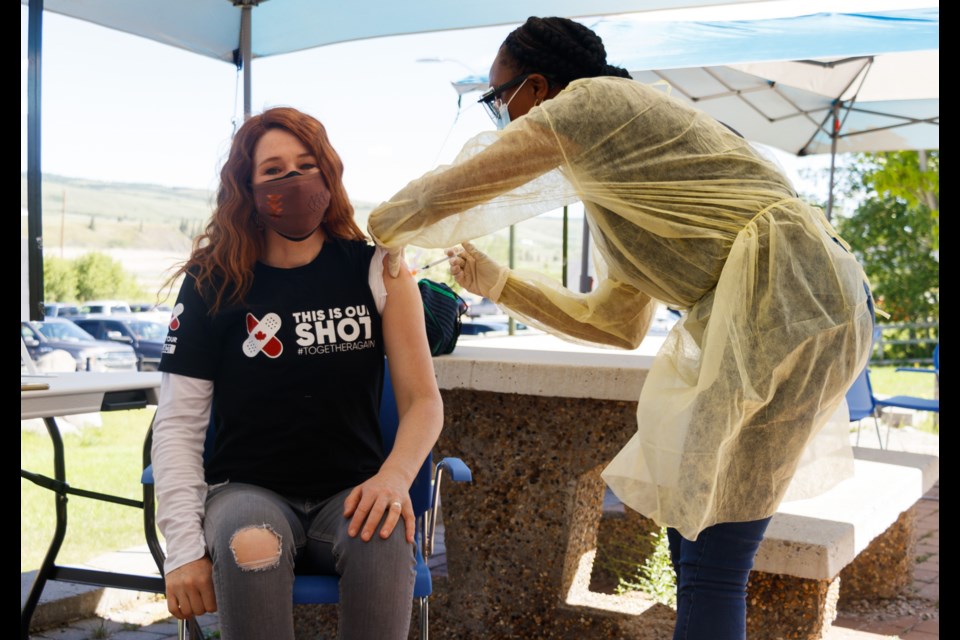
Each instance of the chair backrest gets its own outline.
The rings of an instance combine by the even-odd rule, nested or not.
[[[394,391],[389,369],[385,361],[383,392],[381,398],[379,421],[385,457],[391,451],[395,441],[399,425],[399,418]],[[431,485],[432,463],[432,454],[428,454],[415,479],[410,489],[410,495],[415,516],[420,517],[430,508],[432,497]]]
[[[903,407],[918,410],[939,412],[939,402],[927,400],[910,396],[896,396],[892,398],[884,398],[879,404],[873,393],[869,375],[869,366],[865,366],[848,391],[846,397],[851,421],[857,421],[875,414],[878,405]],[[939,382],[939,342],[935,348],[933,356],[934,370]],[[880,338],[881,332],[879,327],[875,327],[873,333],[874,346]],[[919,369],[907,369],[915,372]]]
[[[876,403],[872,392],[872,388],[869,378],[868,368],[864,367],[846,394],[846,400],[848,405],[851,421],[856,421],[874,414]]]
[[[851,421],[857,421],[874,414],[876,407],[876,401],[874,397],[869,377],[869,360],[868,363],[860,373],[848,391],[846,397]],[[872,333],[871,353],[881,339],[882,333],[882,327],[874,325]]]

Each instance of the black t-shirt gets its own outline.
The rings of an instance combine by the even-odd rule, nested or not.
[[[159,370],[214,381],[214,445],[205,464],[207,483],[229,481],[255,484],[285,495],[322,499],[366,480],[377,472],[384,459],[378,417],[383,380],[384,352],[381,322],[367,278],[374,248],[360,241],[328,240],[315,260],[308,265],[285,270],[256,263],[252,288],[241,305],[224,305],[216,315],[209,315],[210,292],[199,293],[189,274],[180,290]]]

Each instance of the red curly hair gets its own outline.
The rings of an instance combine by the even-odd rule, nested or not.
[[[354,211],[342,182],[343,166],[341,159],[331,145],[323,125],[313,117],[287,106],[268,110],[247,120],[236,133],[228,157],[221,170],[215,210],[204,232],[195,239],[190,258],[171,279],[188,272],[194,276],[198,291],[216,291],[216,296],[211,305],[211,313],[215,312],[225,303],[241,303],[252,286],[254,265],[263,252],[265,243],[264,232],[256,223],[256,213],[252,189],[253,159],[254,150],[261,137],[270,129],[282,129],[296,136],[314,156],[331,194],[331,200],[321,226],[327,237],[365,241],[365,236],[354,220]]]

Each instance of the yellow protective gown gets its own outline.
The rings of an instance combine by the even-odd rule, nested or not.
[[[852,472],[844,393],[867,360],[874,314],[862,270],[819,210],[802,203],[777,167],[715,120],[651,87],[627,79],[597,78],[577,81],[500,132],[483,134],[468,143],[455,162],[415,180],[370,215],[370,233],[385,246],[448,247],[576,200],[582,199],[598,252],[599,288],[588,294],[575,294],[537,275],[511,272],[498,303],[532,324],[577,340],[630,348],[642,341],[657,300],[688,311],[668,336],[648,375],[638,402],[638,431],[602,474],[625,504],[694,541],[701,530],[715,523],[759,519],[773,514],[796,473],[790,497],[804,497],[829,487]]]

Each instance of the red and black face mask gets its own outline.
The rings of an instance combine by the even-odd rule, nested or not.
[[[331,195],[321,173],[303,174],[293,171],[282,177],[265,183],[253,185],[253,192],[256,210],[259,218],[263,224],[285,238],[294,241],[301,241],[311,236],[320,227],[330,202]]]

